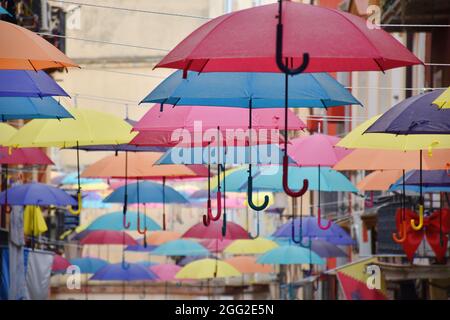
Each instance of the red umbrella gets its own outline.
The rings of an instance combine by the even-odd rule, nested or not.
[[[188,70],[203,72],[285,72],[285,128],[287,128],[287,117],[289,96],[288,91],[289,76],[305,72],[369,71],[383,71],[394,68],[419,64],[422,62],[410,52],[396,39],[381,29],[368,29],[365,19],[337,10],[287,1],[278,0],[279,4],[271,4],[233,12],[211,20],[197,29],[174,48],[156,67],[183,69],[185,77]],[[308,190],[308,181],[304,180],[300,191],[289,190],[288,181],[287,131],[285,130],[285,155],[283,161],[283,186],[286,193],[293,197],[301,197]]]
[[[212,239],[226,239],[230,240],[241,239],[249,239],[249,234],[244,228],[237,224],[232,222],[227,222],[227,231],[225,235],[226,236],[222,236],[222,225],[220,221],[215,221],[211,220],[209,225],[207,227],[202,223],[196,224],[187,230],[182,236],[182,238]]]
[[[211,252],[216,253],[222,252],[230,243],[231,245],[232,240],[228,239],[206,239],[199,242],[205,247]]]
[[[90,244],[111,244],[132,245],[138,245],[138,242],[128,234],[122,231],[104,230],[96,230],[88,233],[85,237],[81,239],[80,243],[83,245]]]
[[[12,149],[10,154],[7,147],[0,147],[0,164],[17,165],[52,165],[54,164],[50,158],[39,148],[24,148]]]
[[[71,263],[60,255],[55,254],[53,259],[52,270],[54,272],[58,272],[65,271],[71,264]]]

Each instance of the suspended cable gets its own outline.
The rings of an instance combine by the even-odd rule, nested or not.
[[[88,70],[95,71],[112,73],[128,75],[135,76],[153,78],[164,79],[167,77],[163,76],[160,76],[148,74],[140,73],[134,73],[130,72],[113,70],[107,69],[100,69],[88,67],[87,67],[83,65],[81,66],[81,70]]]

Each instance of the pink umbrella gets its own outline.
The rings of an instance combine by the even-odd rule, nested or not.
[[[149,269],[158,276],[159,280],[164,281],[170,281],[175,280],[175,276],[177,273],[181,268],[180,266],[172,264],[158,264],[150,267]]]
[[[182,236],[182,238],[212,239],[226,239],[230,240],[241,239],[249,239],[249,234],[244,228],[237,224],[232,222],[227,222],[227,232],[223,238],[222,231],[222,225],[220,221],[216,221],[212,220],[208,226],[206,226],[202,223],[198,223],[193,226],[186,231]]]
[[[55,254],[53,259],[52,270],[54,272],[61,272],[66,270],[71,264],[71,263],[60,255],[56,254]]]
[[[82,245],[91,244],[105,244],[134,245],[138,245],[138,242],[128,234],[122,231],[104,230],[97,230],[93,231],[90,231],[86,236],[82,238],[80,242]]]
[[[0,164],[15,165],[52,165],[54,164],[50,158],[39,148],[26,148],[12,149],[10,153],[7,147],[0,147]]]
[[[222,252],[233,240],[225,239],[206,239],[199,242],[205,247],[211,252],[216,253]]]

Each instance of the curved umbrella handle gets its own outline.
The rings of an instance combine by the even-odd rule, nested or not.
[[[249,207],[256,211],[261,211],[267,208],[269,204],[269,199],[268,195],[264,195],[264,202],[262,205],[258,206],[255,204],[254,205],[252,197],[253,191],[253,177],[250,175],[249,174],[247,186],[248,187],[247,194],[247,200]]]
[[[71,214],[75,215],[79,215],[81,213],[82,207],[82,196],[80,188],[77,192],[77,196],[78,208],[75,210],[71,207],[68,208],[68,210]]]
[[[422,229],[424,222],[424,209],[423,204],[420,204],[419,207],[419,224],[417,225],[415,224],[415,220],[411,219],[410,222],[412,228],[417,231],[421,229]]]
[[[256,214],[257,218],[257,227],[256,234],[254,237],[249,231],[248,234],[250,239],[254,239],[253,240],[258,238],[260,234],[260,224],[259,217],[259,213],[257,210]]]
[[[319,228],[323,230],[327,230],[331,227],[332,223],[329,219],[327,225],[325,225],[325,226],[321,224],[321,209],[319,206],[317,213],[317,221]]]
[[[208,199],[207,202],[207,213],[203,215],[203,222],[204,226],[209,226],[211,218],[210,220],[211,215],[212,217],[211,199]]]
[[[221,198],[222,196],[221,191],[218,191],[217,194],[217,214],[214,216],[212,213],[211,204],[207,212],[208,214],[208,219],[212,221],[216,221],[220,219],[222,214],[222,202]],[[210,203],[211,203],[210,199],[209,202]]]
[[[137,216],[137,229],[138,233],[142,235],[146,235],[147,229],[147,227],[144,227],[144,230],[141,230],[140,225],[140,215],[138,211]]]
[[[401,230],[399,230],[399,234],[393,233],[392,236],[393,240],[397,243],[401,243],[405,242],[407,237],[406,232],[406,222],[404,221],[402,221],[401,226]]]
[[[300,197],[305,194],[308,189],[309,185],[308,179],[304,179],[302,188],[298,191],[296,192],[291,190],[288,185],[288,156],[286,153],[283,158],[283,188],[286,194],[287,194],[292,197]]]
[[[303,232],[301,227],[300,226],[299,235],[299,240],[296,239],[295,234],[295,226],[294,219],[292,219],[291,238],[291,239],[294,243],[298,244],[302,247],[308,249],[310,249],[312,245],[312,241],[310,237],[308,237],[308,242],[305,246],[305,244],[303,244]]]

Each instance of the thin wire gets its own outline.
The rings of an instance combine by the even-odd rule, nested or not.
[[[90,70],[95,71],[112,73],[128,75],[144,77],[153,78],[164,79],[167,77],[163,76],[160,76],[147,74],[141,73],[136,73],[121,71],[105,69],[100,69],[88,67],[82,65],[80,70]]]
[[[142,13],[160,15],[179,17],[191,18],[208,20],[210,19],[209,17],[199,16],[184,14],[164,12],[138,9],[127,8],[102,5],[93,4],[89,3],[85,3],[73,1],[59,0],[49,0],[47,1],[53,2],[70,4],[74,4],[82,6],[92,7],[97,8],[117,10]]]

